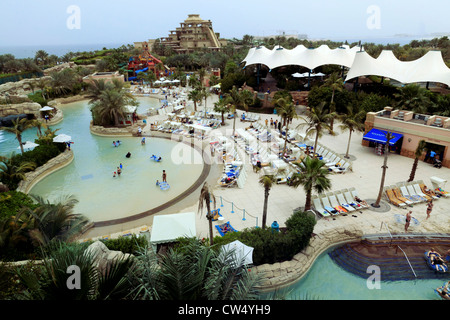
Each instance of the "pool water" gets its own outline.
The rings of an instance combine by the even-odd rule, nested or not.
[[[87,101],[80,101],[61,106],[65,119],[51,129],[61,128],[56,134],[62,133],[70,135],[74,143],[70,146],[74,153],[74,159],[72,163],[46,177],[35,185],[28,193],[39,195],[52,202],[57,201],[62,195],[74,195],[79,201],[75,208],[76,213],[81,213],[94,222],[123,218],[143,212],[163,204],[179,195],[194,183],[200,175],[203,168],[203,164],[181,164],[177,161],[171,160],[173,151],[197,152],[187,145],[166,139],[147,137],[145,145],[141,145],[141,139],[136,137],[102,137],[91,134],[89,130],[91,115]],[[0,154],[8,154],[12,151],[20,152],[17,148],[18,144],[15,136],[4,131],[1,137],[5,140],[0,142]],[[158,100],[144,97],[139,97],[141,113],[152,106],[158,107]],[[162,181],[162,169],[167,172],[167,181],[171,187],[167,190],[162,190],[156,186],[156,180]],[[29,140],[33,142],[36,137],[36,129],[32,128],[23,133],[23,141]],[[122,174],[113,178],[113,174],[121,162],[123,166]],[[149,159],[153,154],[161,156],[163,161],[158,163]],[[114,147],[112,142],[116,140],[122,141],[120,147]],[[132,154],[130,158],[124,157],[128,151]]]
[[[379,289],[375,288],[374,283],[369,277],[373,275],[371,272],[367,274],[367,278],[360,277],[346,271],[336,264],[329,255],[329,251],[320,255],[316,260],[311,268],[304,277],[294,284],[282,290],[287,293],[287,299],[292,300],[306,299],[319,300],[442,300],[433,290],[443,285],[445,280],[439,279],[433,279],[406,281],[385,281],[381,278]]]

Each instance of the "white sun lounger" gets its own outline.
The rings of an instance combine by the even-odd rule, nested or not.
[[[410,194],[407,189],[406,186],[402,185],[399,186],[401,192],[404,197],[416,203],[422,202],[418,196],[410,195]]]
[[[318,197],[313,197],[312,199],[314,208],[320,215],[324,217],[328,217],[331,216],[330,212],[329,212],[323,208],[321,203]]]
[[[350,191],[351,195],[353,196],[353,199],[355,199],[357,197],[360,198],[361,200],[364,200],[364,199],[362,199],[358,196],[358,194],[355,188],[353,187],[348,190]],[[363,203],[359,203],[360,205],[365,208],[368,208],[368,205],[364,205]],[[356,200],[354,200],[356,202]]]
[[[414,189],[416,192],[416,194],[426,199],[427,199],[427,201],[431,199],[429,198],[436,198],[438,197],[434,197],[424,194],[422,190],[419,185],[420,184],[415,184],[413,185],[412,185]]]
[[[340,212],[333,208],[333,207],[330,203],[328,197],[325,195],[323,195],[318,198],[320,199],[322,203],[324,208],[332,214],[334,215],[338,215],[339,213]]]
[[[341,205],[342,206],[347,210],[350,211],[354,211],[356,210],[353,206],[348,203],[344,197],[344,194],[340,192],[336,192],[335,194],[337,198],[337,199]]]
[[[412,185],[406,185],[406,189],[407,187],[408,192],[411,196],[418,197],[422,202],[426,202],[427,200],[426,198],[421,196],[417,194]]]

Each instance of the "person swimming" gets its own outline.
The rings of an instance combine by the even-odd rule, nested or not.
[[[129,151],[126,155],[126,158],[130,158],[131,157],[131,153]]]

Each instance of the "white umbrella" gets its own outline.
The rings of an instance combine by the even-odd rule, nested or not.
[[[22,146],[24,150],[28,150],[29,149],[31,150],[38,146],[39,145],[33,142],[27,141],[22,145]],[[20,149],[20,145],[19,147],[16,149]]]
[[[57,135],[57,136],[53,138],[53,142],[69,142],[71,140],[71,136],[69,136],[65,134],[61,134]]]
[[[253,264],[253,258],[252,260],[253,252],[254,248],[248,246],[237,240],[234,241],[228,244],[222,246],[222,253],[231,252],[234,259],[234,261],[230,262],[235,265],[233,266],[239,267],[243,265]]]
[[[53,108],[48,106],[44,106],[44,107],[39,110],[42,111],[49,111],[55,109]]]

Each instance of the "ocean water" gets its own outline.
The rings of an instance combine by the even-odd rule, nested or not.
[[[56,55],[59,57],[64,55],[69,52],[79,52],[101,50],[104,48],[110,49],[113,48],[117,48],[123,45],[128,45],[125,43],[110,43],[104,44],[101,43],[97,44],[85,44],[63,45],[49,45],[35,46],[37,45],[29,46],[0,46],[0,55],[6,54],[10,54],[14,55],[17,59],[30,58],[34,58],[35,54],[38,50],[44,50],[50,55]]]

